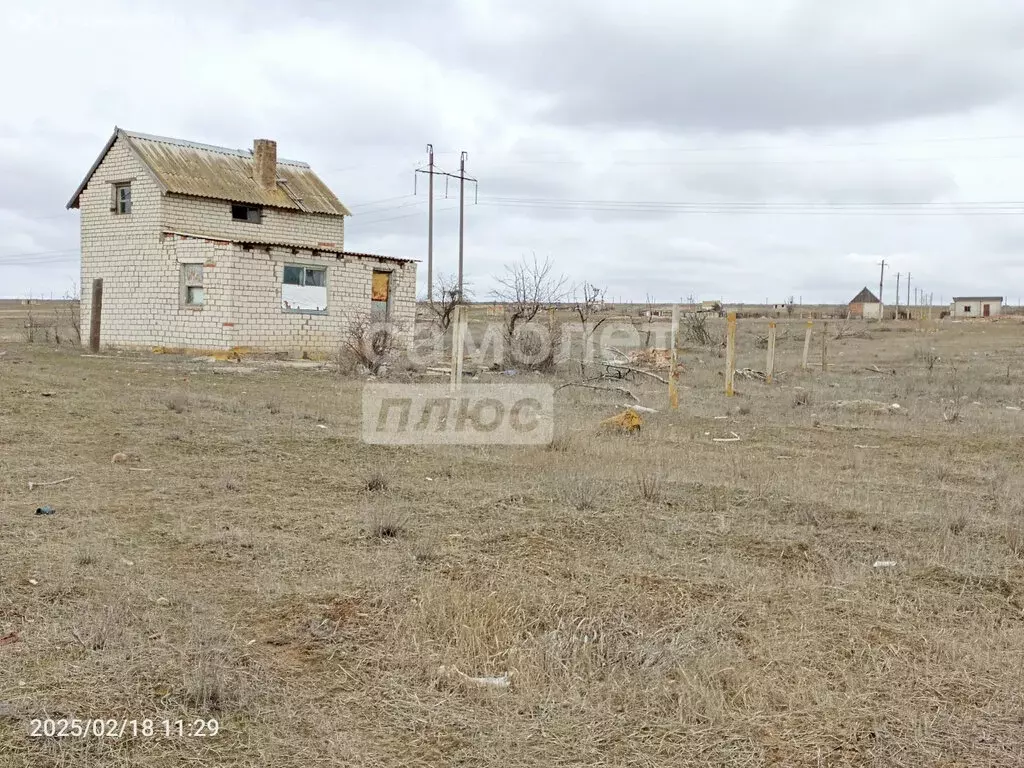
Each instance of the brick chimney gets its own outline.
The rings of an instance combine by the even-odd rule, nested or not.
[[[276,141],[267,139],[255,139],[253,153],[253,178],[260,187],[266,190],[276,189],[277,169],[277,148]]]

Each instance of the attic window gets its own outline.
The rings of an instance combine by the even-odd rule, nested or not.
[[[261,207],[235,204],[232,207],[232,217],[234,220],[245,221],[252,223],[261,223],[262,217]]]
[[[114,185],[114,204],[113,209],[116,214],[131,214],[131,183],[118,183]]]

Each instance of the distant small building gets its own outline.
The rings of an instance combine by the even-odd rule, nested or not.
[[[980,318],[994,316],[998,316],[1001,312],[1004,297],[953,297],[952,304],[952,317],[959,319]]]
[[[865,286],[848,304],[848,314],[850,318],[865,319],[879,319],[881,316],[881,304],[878,298]]]

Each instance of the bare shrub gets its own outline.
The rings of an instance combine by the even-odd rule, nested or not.
[[[684,337],[687,342],[701,346],[708,347],[718,346],[720,342],[711,332],[707,323],[709,314],[704,312],[693,312],[683,316],[682,321]]]
[[[585,281],[573,291],[573,310],[577,317],[581,326],[582,348],[579,363],[579,372],[581,377],[586,375],[586,362],[591,350],[593,335],[609,318],[608,317],[596,318],[597,313],[603,308],[606,290]]]
[[[461,304],[469,304],[472,300],[472,293],[468,284],[464,279],[461,296],[456,276],[439,273],[434,280],[433,293],[433,301],[428,304],[428,309],[443,334],[449,328],[454,316],[455,308]]]
[[[536,359],[540,350],[530,350],[526,348],[532,343],[521,329],[531,323],[543,309],[564,299],[566,276],[554,274],[554,266],[549,256],[541,263],[534,254],[532,260],[523,258],[518,262],[506,266],[504,275],[495,279],[499,287],[492,292],[495,299],[504,305],[503,330],[505,363]],[[553,361],[554,355],[553,345],[548,338],[551,354],[542,356],[542,361]],[[533,355],[516,356],[530,351]]]
[[[363,366],[372,374],[377,375],[388,365],[392,363],[401,346],[400,339],[400,328],[393,323],[388,322],[376,323],[365,317],[361,317],[349,322],[342,353],[343,358],[347,357],[347,362]],[[346,361],[342,360],[342,369]]]
[[[649,502],[658,502],[662,499],[661,486],[662,480],[660,475],[656,473],[644,473],[642,472],[637,474],[636,479],[638,493],[643,500]]]
[[[800,407],[809,405],[812,400],[811,393],[806,390],[800,390],[795,393],[793,403],[794,407]]]
[[[597,509],[600,496],[600,490],[597,483],[590,478],[580,476],[571,478],[564,491],[564,498],[576,511],[589,511]]]

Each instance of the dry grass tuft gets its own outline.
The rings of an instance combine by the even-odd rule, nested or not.
[[[384,506],[371,508],[366,514],[368,532],[371,537],[377,539],[394,539],[404,534],[406,530],[406,517],[398,513],[390,506]]]
[[[189,404],[187,396],[180,394],[176,394],[169,399],[166,403],[167,408],[173,412],[178,413],[184,413],[188,408]]]
[[[1007,526],[1004,536],[1005,541],[1012,554],[1019,558],[1024,559],[1024,526],[1019,523],[1013,523]]]
[[[364,484],[365,490],[376,493],[386,492],[390,489],[391,483],[387,475],[380,469],[375,469],[366,480]]]
[[[569,433],[563,432],[554,436],[551,441],[545,446],[545,450],[558,453],[570,453],[574,451],[577,446],[575,437]]]
[[[951,519],[948,524],[948,530],[954,535],[960,535],[966,528],[968,523],[968,519],[966,515],[960,514]]]

